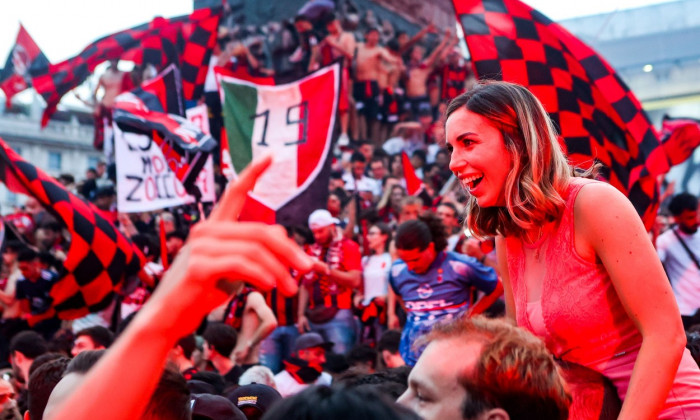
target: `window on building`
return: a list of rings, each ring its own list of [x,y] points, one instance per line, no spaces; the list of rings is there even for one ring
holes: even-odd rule
[[[59,152],[48,152],[48,169],[51,170],[60,171],[62,167],[62,154]]]

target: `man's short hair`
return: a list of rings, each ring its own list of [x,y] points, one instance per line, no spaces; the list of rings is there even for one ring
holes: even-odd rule
[[[28,371],[28,375],[30,378],[34,371],[35,371],[43,365],[58,359],[67,358],[64,354],[53,352],[49,352],[35,358],[32,362]]]
[[[409,205],[418,205],[423,206],[423,202],[422,199],[416,196],[407,196],[403,198],[402,198],[399,205],[402,208]]]
[[[397,330],[389,330],[383,333],[377,345],[377,349],[380,353],[381,351],[386,350],[393,354],[397,354],[399,351],[400,342],[401,338],[401,332]]]
[[[87,336],[91,339],[95,346],[101,346],[107,348],[111,345],[114,339],[114,334],[108,329],[102,326],[93,326],[81,330],[76,333],[75,338],[83,336]]]
[[[376,366],[377,356],[377,350],[373,348],[366,344],[358,344],[349,351],[347,355],[347,359],[350,365],[354,366],[358,364],[365,364],[369,363],[369,364],[373,370]]]
[[[80,353],[72,359],[66,369],[64,376],[72,373],[85,374],[96,364],[106,351],[107,350],[88,350]]]
[[[190,359],[193,353],[196,348],[196,339],[194,334],[190,334],[178,340],[177,345],[182,348],[184,357]]]
[[[335,388],[324,386],[312,386],[297,394],[285,399],[274,405],[272,409],[266,413],[265,420],[315,420],[341,418],[348,420],[392,420],[396,419],[411,420],[419,420],[418,415],[386,398],[377,393],[358,391],[341,387]]]
[[[191,419],[190,406],[190,392],[185,379],[173,365],[169,364],[164,370],[156,388],[150,399],[142,418],[157,419],[182,420],[187,420]]]
[[[366,159],[364,155],[360,152],[358,151],[356,151],[352,153],[350,160],[351,163],[360,162],[366,163]]]
[[[481,343],[483,347],[480,355],[474,366],[459,375],[459,381],[468,393],[463,406],[463,418],[474,418],[486,410],[494,408],[503,408],[509,415],[511,420],[538,419],[567,419],[570,405],[572,400],[556,363],[542,341],[523,329],[516,327],[501,320],[495,320],[479,316],[472,318],[465,317],[436,324],[430,333],[420,339],[423,344],[438,340],[457,338]]]
[[[681,193],[674,196],[671,200],[668,207],[672,215],[676,217],[680,216],[684,211],[689,210],[693,211],[697,210],[698,206],[698,198],[692,194],[688,193]]]
[[[64,356],[60,357],[43,364],[31,373],[28,386],[28,409],[31,420],[41,420],[50,395],[57,383],[61,380],[70,361],[70,359]]]
[[[32,360],[35,359],[43,354],[48,352],[48,346],[46,340],[41,335],[34,331],[23,331],[14,336],[10,343],[9,351],[11,355],[15,352],[19,352],[27,358]]]
[[[26,247],[18,251],[17,261],[22,262],[32,261],[37,260],[39,256],[37,252],[30,248]]]
[[[232,327],[220,322],[216,322],[208,325],[203,334],[204,340],[220,354],[226,357],[230,356],[237,343],[237,331]]]

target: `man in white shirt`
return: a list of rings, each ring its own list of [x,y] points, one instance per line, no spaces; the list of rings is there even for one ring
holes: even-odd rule
[[[687,330],[691,325],[700,324],[700,235],[698,231],[698,197],[688,193],[682,193],[673,197],[669,205],[669,209],[674,218],[676,225],[659,236],[656,243],[658,255],[664,266],[670,281],[682,316],[684,326]]]
[[[313,332],[309,332],[301,335],[296,339],[292,356],[288,360],[284,361],[285,368],[275,376],[275,382],[278,390],[283,397],[287,397],[298,393],[311,385],[330,385],[332,380],[331,375],[322,371],[322,366],[326,361],[326,352],[332,348],[333,343],[324,341],[321,335]]]

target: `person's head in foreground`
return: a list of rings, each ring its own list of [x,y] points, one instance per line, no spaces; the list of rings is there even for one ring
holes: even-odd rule
[[[499,233],[508,236],[521,236],[529,229],[559,218],[566,202],[559,193],[564,191],[571,175],[570,167],[558,141],[554,127],[541,103],[530,91],[520,85],[504,82],[484,82],[454,99],[447,108],[445,123],[447,145],[451,154],[450,167],[469,194],[466,210],[468,228],[478,236],[494,236]]]
[[[75,356],[84,351],[91,350],[102,350],[108,348],[112,343],[114,339],[114,336],[112,332],[106,328],[101,326],[94,326],[77,331],[72,350],[72,355]]]
[[[419,420],[418,416],[406,409],[375,393],[361,392],[343,388],[332,388],[325,386],[313,386],[291,397],[285,399],[275,405],[262,419],[267,420],[324,420],[328,419],[359,420]]]
[[[480,317],[470,318],[463,317],[449,322],[438,323],[424,339],[428,344],[409,376],[409,389],[399,398],[398,402],[413,410],[426,420],[567,420],[571,398],[556,364],[543,343],[528,332],[502,321]]]

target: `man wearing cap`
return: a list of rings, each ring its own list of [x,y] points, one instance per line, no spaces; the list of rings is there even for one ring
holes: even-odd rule
[[[274,404],[283,399],[278,391],[267,385],[255,383],[251,383],[240,387],[227,394],[227,398],[237,406],[246,416],[247,420],[259,420],[270,408]]]
[[[282,397],[287,397],[298,393],[311,385],[330,385],[332,380],[331,375],[322,371],[322,366],[326,361],[326,351],[331,349],[335,344],[332,342],[324,341],[323,337],[317,333],[311,332],[300,335],[295,342],[293,356],[284,362],[285,367],[283,371],[275,375],[275,382],[278,390]]]
[[[361,272],[361,257],[359,246],[353,241],[343,237],[335,227],[339,220],[335,218],[325,209],[318,209],[309,216],[308,223],[316,242],[305,248],[306,253],[316,259],[313,270],[304,276],[299,292],[299,316],[298,325],[300,332],[311,331],[317,332],[327,340],[336,344],[336,352],[345,354],[356,342],[356,321],[352,312],[352,299],[353,291],[360,287],[362,281]]]

